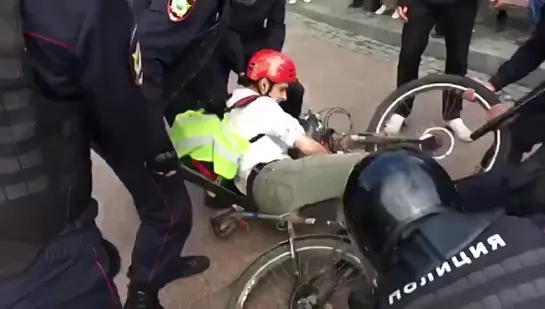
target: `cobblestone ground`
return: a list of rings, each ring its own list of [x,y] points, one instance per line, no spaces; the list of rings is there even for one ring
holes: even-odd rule
[[[393,47],[292,14],[288,14],[288,32],[286,50],[297,63],[300,78],[306,89],[306,99],[308,106],[316,109],[338,106],[348,109],[352,114],[355,130],[365,130],[375,107],[395,88],[395,71],[398,49]],[[250,222],[250,230],[241,229],[227,240],[218,240],[211,232],[209,226],[210,211],[203,206],[203,191],[189,184],[194,214],[194,227],[185,249],[186,253],[203,254],[209,256],[212,262],[211,268],[201,275],[171,283],[160,294],[163,304],[167,309],[222,309],[230,292],[231,284],[256,257],[276,243],[286,239],[286,234],[275,230],[271,224]],[[127,279],[124,275],[129,263],[136,230],[139,223],[131,198],[104,162],[94,156],[94,194],[101,207],[98,222],[106,237],[119,247],[123,260],[123,269],[116,281],[121,297],[125,299]],[[422,67],[422,74],[440,72],[444,63],[430,58],[425,58]],[[515,86],[508,89],[508,93],[515,98],[520,97],[527,89]],[[316,228],[296,227],[299,234],[311,233]],[[440,115],[440,105],[436,108],[423,114]],[[279,305],[271,304],[260,309],[280,309]],[[464,162],[468,156],[466,152],[454,162]],[[475,72],[470,73],[476,77],[485,77]],[[440,95],[431,102],[440,100]],[[468,106],[469,114],[474,112]]]
[[[332,27],[327,24],[318,22],[298,14],[290,13],[288,16],[289,23],[293,25],[299,25],[307,28],[309,34],[319,38],[324,39],[340,47],[371,56],[380,60],[397,62],[400,49],[399,47],[385,44],[354,33],[337,28]],[[440,73],[444,70],[445,62],[432,57],[423,57],[420,69],[420,75],[423,75]],[[516,100],[531,90],[526,87],[514,84],[505,88],[504,91],[510,97]],[[469,70],[468,75],[485,81],[490,76],[483,73]]]

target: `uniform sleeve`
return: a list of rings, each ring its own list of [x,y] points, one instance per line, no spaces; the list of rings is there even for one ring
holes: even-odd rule
[[[267,115],[267,121],[269,125],[268,130],[265,134],[275,136],[281,140],[289,147],[294,147],[294,142],[306,133],[303,128],[299,122],[289,114],[285,113],[277,103],[271,101],[271,104],[266,104],[266,112],[263,114]]]
[[[164,125],[160,119],[162,113],[144,99],[131,73],[131,41],[134,25],[133,14],[126,0],[96,0],[97,4],[84,21],[82,25],[75,49],[78,56],[82,88],[84,92],[84,97],[90,107],[93,132],[93,137],[103,150],[119,153],[130,153],[131,156],[142,155],[149,159],[158,150],[159,146],[155,140],[160,136],[164,142],[166,133]]]
[[[515,52],[513,56],[498,69],[497,73],[490,78],[489,82],[498,90],[508,85],[521,79],[536,69],[545,59],[545,20],[542,20],[538,25],[531,37]]]
[[[51,10],[52,1],[34,0],[26,0],[21,2],[26,50],[31,57],[26,58],[34,75],[34,79],[40,90],[41,94],[50,99],[75,98],[82,96],[82,90],[75,76],[73,64],[77,62],[77,57],[75,53],[75,42],[77,38],[77,33],[68,29],[80,27],[77,23],[71,23],[68,19],[65,26],[57,21],[65,17],[61,12]],[[73,12],[75,18],[81,18],[87,16],[78,12]]]
[[[267,19],[267,30],[268,34],[267,43],[267,47],[281,52],[285,39],[286,33],[285,20],[286,4],[286,0],[276,0],[273,5],[271,9],[270,14]]]

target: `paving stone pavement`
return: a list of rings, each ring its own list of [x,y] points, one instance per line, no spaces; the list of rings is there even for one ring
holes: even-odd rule
[[[327,24],[310,19],[299,14],[290,12],[287,18],[289,23],[295,25],[299,25],[307,28],[310,35],[327,40],[341,47],[386,61],[397,61],[400,48],[396,46],[389,45],[345,30],[333,27]],[[444,61],[431,57],[423,56],[420,68],[420,76],[431,74],[441,73],[444,69],[445,64]],[[530,91],[530,89],[521,85],[514,84],[505,88],[503,92],[511,98],[515,100],[521,97]],[[475,71],[469,70],[468,75],[483,80],[489,79],[489,75]]]

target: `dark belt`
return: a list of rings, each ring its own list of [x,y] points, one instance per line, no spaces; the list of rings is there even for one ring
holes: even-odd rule
[[[254,166],[251,171],[248,177],[247,182],[247,188],[246,186],[247,192],[247,196],[253,200],[253,185],[256,178],[259,173],[264,167],[273,162],[278,161],[276,160],[268,163],[260,163]]]

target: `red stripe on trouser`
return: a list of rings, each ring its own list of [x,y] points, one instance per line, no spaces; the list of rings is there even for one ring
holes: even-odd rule
[[[160,189],[160,188],[155,181],[152,176],[151,180],[163,202],[163,204],[169,216],[169,228],[167,232],[163,237],[163,241],[158,252],[157,253],[154,264],[148,278],[148,281],[152,282],[151,281],[156,271],[157,266],[159,263],[160,257],[166,243],[169,235],[172,233],[173,229],[173,215],[171,210],[163,194]],[[171,177],[176,177],[176,175],[175,175]]]
[[[101,273],[103,277],[106,282],[108,289],[110,293],[110,298],[112,302],[112,308],[118,308],[119,301],[117,291],[113,283],[107,275],[101,262],[99,258],[98,253],[95,247],[91,248],[93,249],[95,260],[95,264],[98,269]]]

